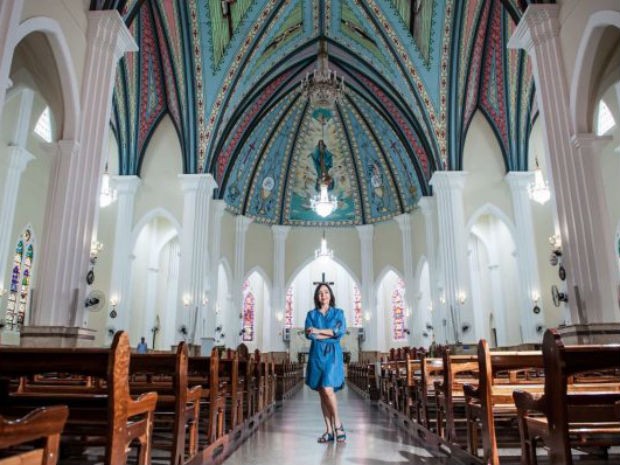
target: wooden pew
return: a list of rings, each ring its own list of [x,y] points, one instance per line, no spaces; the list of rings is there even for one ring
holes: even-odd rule
[[[2,413],[25,412],[38,407],[62,404],[69,406],[69,414],[64,433],[94,439],[105,446],[104,464],[109,465],[125,464],[128,452],[131,442],[138,441],[138,465],[150,465],[151,440],[154,411],[158,395],[151,391],[134,400],[130,397],[128,377],[130,358],[130,348],[127,333],[117,332],[110,349],[24,348],[0,348],[0,378],[5,378],[0,390],[0,409]],[[10,379],[46,374],[52,372],[104,379],[100,392],[75,392],[65,386],[55,387],[52,382],[44,392],[21,391],[11,388]],[[80,439],[80,445],[91,444]]]
[[[598,382],[592,377],[585,377],[586,383],[575,381],[576,375],[586,372],[611,369],[620,369],[620,345],[564,345],[560,335],[556,330],[550,329],[545,332],[543,343],[543,354],[545,369],[545,381],[543,396],[535,396],[525,391],[514,391],[514,398],[518,411],[522,453],[522,465],[536,465],[536,444],[542,440],[549,449],[549,460],[552,465],[572,465],[571,445],[582,448],[597,447],[606,447],[620,445],[620,418],[613,409],[620,400],[620,383],[618,379],[603,374]],[[569,378],[573,378],[574,383],[569,385]]]
[[[201,415],[200,424],[202,425],[200,429],[201,437],[206,430],[206,444],[213,444],[224,436],[225,408],[225,398],[220,389],[219,374],[219,352],[217,348],[213,348],[210,357],[189,357],[188,364],[188,374],[190,384],[198,384],[202,387],[201,396],[201,409],[208,413]]]
[[[170,453],[170,463],[174,465],[181,465],[191,461],[198,452],[198,427],[202,387],[198,385],[189,388],[188,381],[188,350],[186,342],[182,342],[178,345],[176,353],[161,353],[135,354],[131,355],[130,370],[130,390],[133,395],[155,390],[158,395],[157,406],[155,412],[155,432],[153,442],[154,447],[162,447]]]
[[[484,463],[492,465],[499,465],[499,457],[497,443],[496,420],[509,420],[516,417],[517,412],[512,395],[513,390],[518,389],[527,390],[534,393],[541,393],[543,389],[542,378],[533,377],[528,374],[534,372],[538,373],[543,367],[543,360],[541,352],[490,352],[486,340],[482,339],[478,345],[478,360],[479,370],[477,387],[471,383],[463,386],[465,397],[468,448],[471,455],[477,456],[478,440],[477,431],[480,424]]]
[[[0,456],[0,465],[56,465],[59,453],[60,436],[68,416],[68,408],[65,406],[42,407],[29,413],[25,417],[13,420],[9,420],[0,416],[0,450],[22,445],[43,438],[45,442],[44,446],[26,451],[19,451],[6,457]]]
[[[435,398],[435,381],[439,381],[443,376],[443,360],[439,358],[430,358],[423,355],[420,361],[420,376],[416,383],[417,395],[417,408],[419,412],[418,416],[419,420],[426,429],[430,431],[434,429],[434,422],[437,417],[435,410],[437,404]]]
[[[443,353],[443,380],[435,381],[436,417],[437,435],[452,443],[457,443],[456,420],[465,421],[465,400],[463,389],[463,384],[477,385],[478,367],[477,355],[452,355],[448,349]]]

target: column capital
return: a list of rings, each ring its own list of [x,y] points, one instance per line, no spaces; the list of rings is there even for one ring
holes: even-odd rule
[[[21,146],[13,145],[8,146],[9,151],[8,164],[9,168],[16,169],[20,173],[23,171],[29,162],[35,159],[34,155],[33,155],[25,148]]]
[[[221,218],[222,215],[226,208],[226,203],[224,200],[218,199],[213,199],[212,202],[214,214],[215,214],[216,218]]]
[[[72,156],[78,153],[80,146],[79,142],[75,140],[67,139],[63,139],[56,142],[56,143],[60,156],[65,156],[69,155]]]
[[[274,242],[283,242],[286,240],[287,236],[290,231],[291,227],[289,226],[275,225],[271,227],[273,236]]]
[[[544,43],[558,36],[560,29],[559,16],[561,7],[557,4],[530,4],[526,11],[522,17],[508,43],[508,49],[523,49],[530,55],[533,51],[534,47]]]
[[[13,84],[13,81],[9,78],[7,78],[5,90],[7,91],[12,88]]]
[[[468,173],[464,171],[435,171],[429,183],[435,191],[462,191],[465,185],[466,178]]]
[[[372,240],[374,236],[374,226],[372,225],[360,225],[356,227],[360,240],[363,242],[373,241]]]
[[[249,217],[242,215],[237,215],[235,218],[235,224],[237,232],[239,232],[244,234],[246,233],[249,226],[253,221],[253,219]]]
[[[208,174],[179,174],[178,178],[181,184],[181,190],[186,193],[197,191],[208,191],[210,194],[218,186],[211,174],[207,173]]]
[[[393,220],[396,221],[401,231],[402,232],[406,232],[411,231],[412,223],[412,221],[410,213],[403,213],[403,214],[393,217]]]
[[[126,52],[134,52],[138,51],[138,47],[132,35],[117,10],[99,10],[88,12],[88,41],[92,44],[96,44],[100,47],[107,48],[113,53],[114,61],[118,61]]]
[[[131,195],[135,194],[137,190],[141,183],[141,179],[137,176],[133,175],[120,175],[118,176],[113,176],[112,179],[113,187],[119,195],[126,194]]]
[[[431,196],[424,196],[419,199],[417,206],[418,205],[419,206],[421,211],[425,218],[429,217],[432,213],[434,208],[434,198]]]
[[[534,172],[528,171],[511,171],[506,174],[504,178],[513,192],[526,191],[526,193],[530,186],[534,181]]]
[[[571,135],[571,142],[575,148],[580,149],[587,149],[595,151],[601,151],[613,140],[613,136],[599,136],[595,134],[591,133],[586,133],[582,134]]]

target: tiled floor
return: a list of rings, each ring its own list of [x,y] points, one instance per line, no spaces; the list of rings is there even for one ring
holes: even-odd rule
[[[223,465],[324,465],[341,464],[364,465],[410,465],[421,464],[434,465],[457,464],[453,459],[433,457],[422,444],[411,439],[383,412],[346,388],[338,393],[338,397],[341,415],[348,437],[347,442],[343,444],[334,443],[324,444],[317,443],[317,439],[325,429],[321,414],[318,394],[305,387],[293,399],[289,400],[251,437],[225,461]]]

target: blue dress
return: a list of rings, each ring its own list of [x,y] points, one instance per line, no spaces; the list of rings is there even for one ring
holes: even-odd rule
[[[318,309],[311,310],[307,313],[305,328],[313,327],[319,329],[332,329],[335,335],[328,339],[317,339],[315,334],[305,335],[311,342],[306,373],[306,385],[315,390],[321,387],[332,387],[336,391],[342,389],[344,382],[343,354],[340,344],[340,340],[346,331],[346,324],[343,309],[330,307],[324,316]]]

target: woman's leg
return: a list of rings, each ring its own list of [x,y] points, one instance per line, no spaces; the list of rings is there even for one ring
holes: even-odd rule
[[[324,394],[330,415],[330,419],[332,422],[334,428],[341,426],[340,418],[338,413],[337,400],[335,392],[332,387],[326,387],[321,390],[325,393]]]
[[[329,401],[324,388],[320,388],[319,392],[321,403],[321,407],[323,415],[324,420],[326,425],[326,432],[333,435],[333,427],[332,418],[333,416],[330,408]]]

